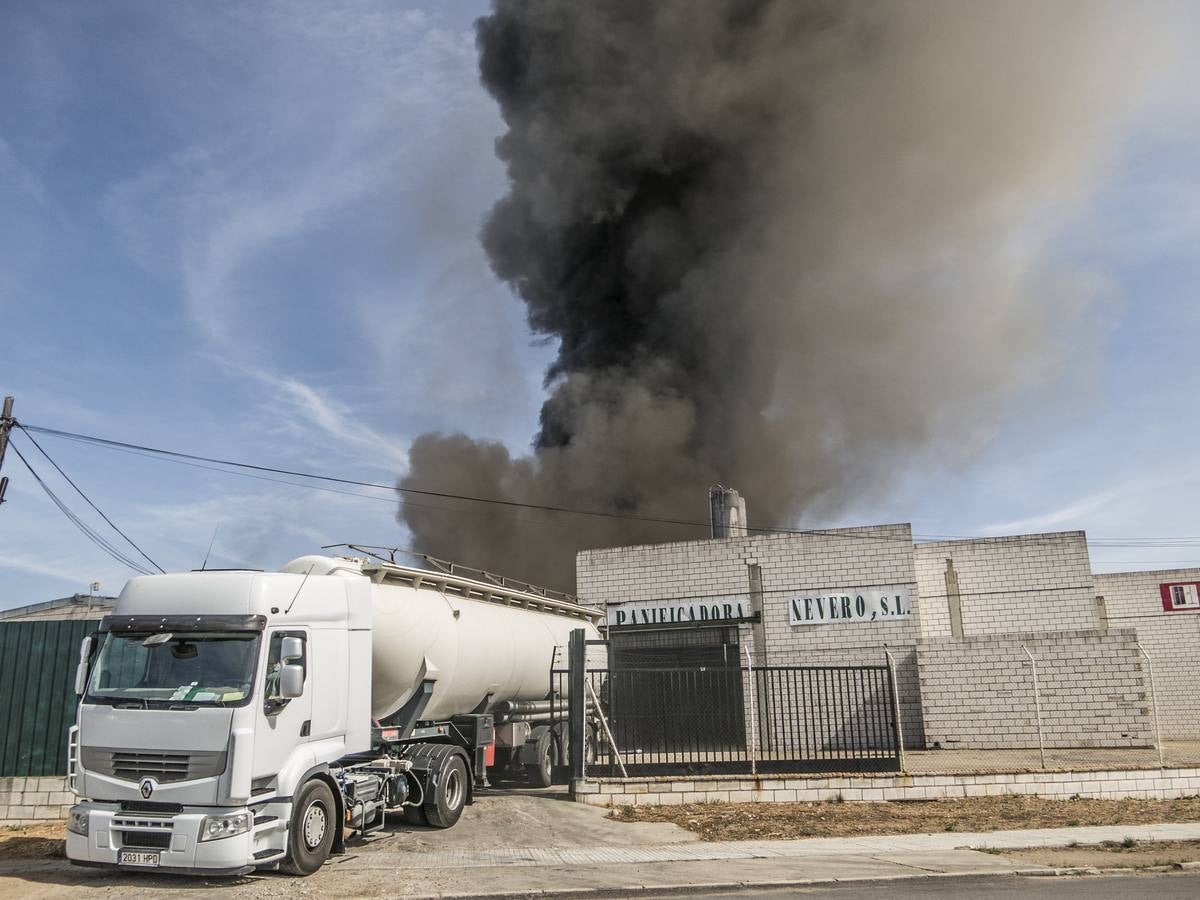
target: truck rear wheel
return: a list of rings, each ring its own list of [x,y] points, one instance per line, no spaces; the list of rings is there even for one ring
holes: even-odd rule
[[[307,876],[317,871],[327,859],[332,846],[336,829],[340,827],[337,814],[337,807],[331,790],[325,782],[319,779],[312,779],[302,787],[294,807],[288,835],[288,856],[281,865],[282,869],[293,874]]]
[[[550,787],[553,782],[553,772],[554,764],[553,741],[548,731],[539,741],[537,747],[537,762],[525,766],[531,785],[538,787]]]
[[[462,813],[466,803],[469,786],[469,777],[466,765],[461,756],[456,754],[447,758],[446,762],[437,776],[437,784],[429,786],[430,794],[423,805],[423,811],[430,826],[437,828],[449,828],[457,822]]]

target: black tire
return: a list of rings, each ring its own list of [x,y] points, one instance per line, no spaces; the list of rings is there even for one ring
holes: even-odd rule
[[[589,726],[587,733],[587,739],[585,745],[585,766],[591,766],[595,764],[599,749],[599,739],[597,731],[594,726]]]
[[[427,788],[429,792],[423,805],[423,810],[429,825],[435,828],[448,828],[454,825],[460,817],[466,804],[470,783],[467,767],[461,756],[456,754],[447,758],[437,777],[437,785],[429,784]]]
[[[295,804],[288,836],[288,855],[281,865],[283,870],[292,874],[304,876],[310,875],[319,870],[329,855],[337,828],[341,827],[333,794],[328,785],[320,779],[312,779],[302,787]]]
[[[553,782],[554,759],[553,754],[553,742],[548,732],[539,741],[537,747],[537,762],[525,766],[530,784],[536,787],[550,787]]]

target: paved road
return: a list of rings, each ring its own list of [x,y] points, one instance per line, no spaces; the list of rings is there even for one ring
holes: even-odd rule
[[[156,876],[151,873],[73,868],[63,860],[0,860],[0,900],[31,900],[182,896],[216,893],[232,900],[309,897],[548,896],[570,891],[666,893],[681,889],[721,891],[713,885],[804,883],[813,888],[791,887],[772,896],[825,896],[835,900],[858,897],[1024,897],[1036,889],[1052,900],[1096,900],[1129,895],[1096,893],[1114,882],[1096,877],[1080,882],[1058,878],[1026,879],[1023,874],[1041,867],[966,847],[1029,847],[1116,840],[1129,836],[1142,841],[1200,839],[1200,823],[1068,830],[919,835],[778,841],[704,842],[674,825],[657,823],[621,823],[606,818],[604,809],[557,800],[552,793],[492,792],[468,809],[457,827],[444,831],[395,825],[336,858],[309,879],[267,872],[227,881]],[[1183,894],[1150,894],[1146,899],[1200,898],[1200,874],[1184,879],[1138,879],[1139,888],[1152,883],[1161,892],[1183,884]],[[967,876],[1005,876],[994,893],[986,893],[992,881],[962,881]],[[883,887],[866,879],[898,879]],[[1076,883],[1105,886],[1079,892]],[[823,887],[836,882],[849,882],[847,886]]]
[[[1052,877],[1000,877],[929,879],[852,884],[806,888],[800,887],[773,890],[751,889],[735,892],[686,895],[697,900],[782,900],[799,896],[807,900],[954,900],[1130,900],[1194,900],[1200,896],[1200,875],[1188,873],[1179,875],[1086,877],[1078,878]],[[643,900],[664,900],[681,895],[642,894]]]

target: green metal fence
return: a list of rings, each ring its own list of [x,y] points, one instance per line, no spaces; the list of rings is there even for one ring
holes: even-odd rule
[[[66,753],[67,731],[73,723],[77,704],[74,688],[74,679],[80,644],[83,637],[96,631],[98,620],[67,620],[63,621],[0,622],[0,776],[49,776],[66,774]]]

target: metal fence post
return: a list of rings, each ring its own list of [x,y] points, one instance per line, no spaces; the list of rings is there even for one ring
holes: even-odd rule
[[[585,681],[586,651],[586,634],[584,629],[574,629],[569,633],[568,650],[568,739],[571,792],[573,796],[586,777],[585,766],[585,719],[586,697]]]
[[[897,669],[894,658],[890,650],[885,645],[884,651],[887,663],[892,694],[892,705],[896,723],[897,740],[896,744],[898,765],[902,773],[904,770],[904,748],[903,729],[898,687],[898,682],[896,673]]]
[[[1152,707],[1154,718],[1155,741],[1158,753],[1159,767],[1161,771],[1164,767],[1163,746],[1161,736],[1159,714],[1157,704],[1157,697],[1155,689],[1153,666],[1152,661],[1138,641],[1135,645],[1146,662],[1149,678]]]
[[[1039,744],[1041,768],[1046,769],[1045,751],[1041,711],[1040,706],[1040,695],[1037,666],[1035,659],[1025,645],[1021,644],[1021,648],[1029,660],[1032,668],[1036,720]]]
[[[757,702],[755,690],[755,679],[751,653],[748,645],[744,645],[746,658],[748,678],[750,690],[750,752],[751,774],[755,778],[757,774],[757,721],[756,717],[757,711]]]

